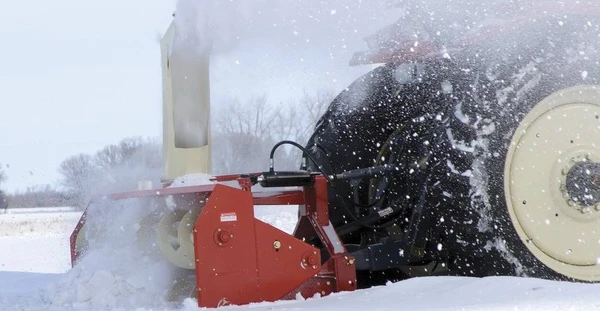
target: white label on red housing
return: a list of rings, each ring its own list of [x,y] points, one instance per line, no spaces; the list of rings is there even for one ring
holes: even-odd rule
[[[220,217],[220,221],[223,222],[228,222],[237,221],[237,216],[235,212],[230,212],[232,213],[222,213]]]
[[[393,209],[389,207],[386,208],[382,210],[378,211],[379,216],[381,217],[385,217],[393,213]]]

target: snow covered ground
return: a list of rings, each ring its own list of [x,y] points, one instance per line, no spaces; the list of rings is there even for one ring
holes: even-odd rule
[[[29,208],[27,209],[9,209],[8,213],[0,214],[0,262],[0,271],[51,273],[65,273],[70,267],[69,236],[82,214],[69,208]]]
[[[196,300],[188,299],[179,304],[169,305],[160,302],[148,304],[142,297],[114,295],[111,301],[105,300],[110,293],[103,286],[110,275],[98,274],[84,282],[78,282],[76,278],[85,274],[69,269],[69,257],[68,238],[81,213],[66,209],[39,209],[21,213],[0,214],[0,310],[137,310],[197,310]],[[502,277],[477,278],[455,277],[428,277],[414,279],[360,291],[335,294],[327,297],[269,303],[258,303],[245,306],[224,307],[223,310],[375,310],[600,310],[600,285],[557,282],[528,278]],[[293,211],[279,208],[257,211],[257,217],[288,231],[292,229],[295,218]],[[65,284],[87,285],[91,287],[82,298],[82,288],[64,288]],[[79,296],[69,294],[78,290]],[[134,307],[137,300],[140,307]],[[95,282],[100,285],[93,288]]]

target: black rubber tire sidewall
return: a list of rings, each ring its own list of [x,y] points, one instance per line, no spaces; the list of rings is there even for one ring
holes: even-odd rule
[[[574,30],[569,39],[556,42],[550,37],[543,37],[537,42],[520,50],[519,57],[498,59],[494,66],[498,71],[493,81],[487,81],[476,87],[477,96],[489,100],[490,104],[486,107],[470,107],[471,113],[494,124],[495,131],[488,135],[478,135],[485,143],[476,145],[473,163],[473,174],[485,175],[486,183],[480,186],[486,189],[487,198],[471,194],[471,208],[480,216],[478,226],[484,228],[482,236],[486,239],[482,256],[471,265],[478,275],[512,275],[538,277],[559,280],[574,280],[551,269],[537,259],[529,250],[517,232],[509,214],[504,191],[504,175],[507,152],[515,131],[528,112],[538,103],[551,94],[563,89],[579,85],[600,85],[600,73],[597,63],[599,54],[593,53],[581,58],[568,54],[569,50],[577,51],[584,46],[591,52],[596,52],[599,45],[582,39],[599,32],[596,28],[592,33],[581,34]],[[566,36],[569,30],[562,30],[556,36]],[[482,74],[489,73],[490,67],[480,69]],[[474,126],[476,131],[482,132],[482,127]],[[472,189],[471,193],[476,193],[478,189]]]

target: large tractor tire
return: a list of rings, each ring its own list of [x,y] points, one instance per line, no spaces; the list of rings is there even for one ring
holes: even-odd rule
[[[442,60],[438,62],[381,66],[357,80],[336,98],[318,124],[314,133],[307,145],[317,163],[311,163],[311,169],[329,174],[376,165],[390,164],[399,168],[393,177],[351,182],[341,181],[329,186],[330,217],[334,226],[339,229],[356,223],[368,212],[370,207],[381,210],[393,205],[397,211],[393,216],[380,223],[365,225],[348,233],[341,231],[343,241],[347,244],[375,243],[382,238],[402,239],[409,225],[407,221],[414,206],[421,204],[427,205],[427,220],[431,225],[418,233],[433,243],[456,244],[458,240],[468,240],[476,236],[475,228],[463,226],[471,221],[472,216],[468,206],[469,180],[464,175],[452,173],[457,171],[464,172],[470,168],[472,155],[470,149],[458,148],[445,137],[448,128],[465,126],[453,117],[456,101],[466,102],[470,100],[469,89],[462,89],[466,78],[455,64]],[[387,279],[396,280],[409,276],[407,270],[394,269],[375,273],[359,273],[360,285],[380,284]],[[423,256],[423,260],[412,263],[408,268],[428,266],[435,260],[430,256]],[[453,248],[461,253],[472,254],[473,247],[468,250],[461,246]],[[460,159],[456,164],[448,165],[449,158]],[[448,256],[460,258],[466,258],[455,252]],[[453,87],[450,81],[460,81]],[[426,202],[419,201],[425,196]]]
[[[600,224],[600,211],[596,207],[600,201],[597,162],[600,158],[598,139],[600,132],[600,87],[583,85],[561,88],[546,97],[539,93],[532,97],[532,105],[527,114],[511,113],[511,117],[519,121],[512,124],[512,120],[500,119],[504,124],[498,126],[495,135],[489,137],[489,145],[479,145],[482,156],[475,160],[474,178],[477,189],[487,189],[487,194],[479,196],[476,200],[484,216],[482,224],[491,234],[486,246],[487,250],[496,257],[488,271],[495,271],[499,274],[519,274],[557,279],[571,279],[587,281],[596,281],[600,279],[600,268],[598,264],[600,245],[596,232]]]
[[[477,105],[466,107],[462,118],[474,131],[476,138],[471,145],[474,152],[470,181],[471,185],[471,207],[478,216],[478,226],[485,240],[483,259],[473,263],[478,274],[521,275],[563,280],[600,281],[600,244],[597,231],[600,226],[600,171],[597,164],[600,160],[600,47],[596,39],[600,31],[587,19],[574,19],[567,25],[559,25],[542,30],[534,29],[513,40],[514,45],[495,52],[506,57],[481,53],[489,65],[473,71],[481,73],[477,79],[472,80],[474,101]],[[526,37],[528,45],[521,45]]]
[[[371,166],[376,162],[376,158],[389,136],[404,124],[409,124],[413,118],[424,115],[427,105],[406,105],[411,102],[429,102],[432,94],[421,91],[429,81],[422,81],[417,77],[412,81],[403,83],[394,77],[397,71],[395,66],[381,66],[358,79],[336,98],[321,119],[307,145],[318,163],[310,163],[311,169],[329,174]],[[361,215],[349,201],[355,201],[360,204],[369,204],[369,182],[367,180],[355,185],[344,181],[330,186],[329,199],[331,211],[330,216],[335,226],[343,226]],[[346,243],[354,242],[359,237],[354,233],[345,238]]]
[[[328,173],[379,164],[394,164],[403,169],[389,182],[385,204],[402,205],[408,210],[414,207],[419,196],[426,197],[430,227],[421,233],[445,250],[436,254],[438,260],[445,260],[451,274],[480,276],[495,275],[514,275],[583,281],[600,281],[600,238],[597,233],[600,227],[600,128],[600,44],[596,42],[600,30],[592,20],[572,18],[568,23],[540,24],[520,33],[466,48],[446,59],[415,64],[382,66],[358,80],[334,100],[308,144],[319,158],[313,168],[319,166]],[[336,184],[330,196],[330,216],[338,228],[360,216],[360,208],[346,204],[350,198],[364,205],[372,202],[376,183],[372,180],[358,185]],[[407,226],[406,217],[399,217],[394,225],[385,229],[364,228],[363,232],[375,231],[379,234],[393,236]],[[345,243],[360,242],[360,231],[343,237]],[[413,75],[412,79],[406,79],[406,67]]]

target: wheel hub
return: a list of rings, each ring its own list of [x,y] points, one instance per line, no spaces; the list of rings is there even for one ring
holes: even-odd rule
[[[561,189],[569,205],[574,207],[582,213],[586,213],[600,210],[600,163],[591,162],[588,155],[572,160],[573,164],[567,172],[564,185]]]
[[[600,90],[591,86],[580,86],[559,91],[542,100],[528,113],[514,133],[505,162],[504,181],[506,202],[513,225],[527,248],[535,257],[547,266],[561,274],[583,280],[600,280],[600,268],[597,264],[600,257]]]

